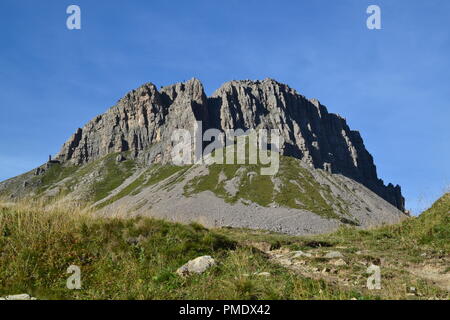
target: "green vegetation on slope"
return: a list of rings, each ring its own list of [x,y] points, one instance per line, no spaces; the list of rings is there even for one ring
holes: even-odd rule
[[[126,160],[122,162],[117,162],[116,159],[118,153],[114,153],[82,166],[56,164],[52,164],[40,175],[32,177],[31,187],[36,186],[36,194],[38,197],[57,186],[58,192],[51,195],[56,198],[66,195],[71,192],[81,183],[85,189],[86,197],[86,201],[92,202],[96,202],[108,196],[112,191],[120,186],[128,178],[135,172],[137,166],[134,160]]]
[[[176,166],[168,165],[164,166],[158,165],[153,165],[152,167],[142,172],[140,176],[135,180],[124,188],[119,192],[105,201],[102,202],[96,207],[100,209],[126,196],[131,195],[135,195],[141,192],[143,188],[148,187],[154,185],[171,177],[178,174],[174,179],[174,180],[188,170],[191,166]]]
[[[94,218],[76,208],[56,208],[45,210],[34,204],[19,204],[14,207],[0,207],[0,296],[24,291],[41,299],[294,299],[360,299],[449,298],[448,294],[434,286],[431,281],[414,276],[409,270],[448,261],[450,223],[449,218],[450,194],[447,194],[422,215],[400,224],[367,231],[353,228],[344,228],[333,234],[308,237],[295,237],[262,231],[233,229],[228,228],[208,230],[196,224],[184,225],[143,218],[133,219],[108,219]],[[319,271],[308,276],[298,274],[294,270],[273,262],[263,253],[252,248],[248,243],[267,242],[281,253],[291,250],[300,250],[311,253],[313,257],[299,260],[300,266],[306,265]],[[174,273],[184,262],[202,255],[212,255],[219,263],[203,274],[182,279]],[[380,291],[368,291],[365,287],[367,263],[381,264],[384,289]],[[337,268],[335,275],[319,272],[330,267],[329,261],[320,257],[330,250],[339,250],[347,264]],[[78,265],[82,271],[82,290],[66,290],[67,268],[71,265]],[[270,272],[270,277],[252,276],[257,272]],[[410,287],[416,288],[418,295],[407,293]],[[339,279],[347,281],[347,286],[339,285]],[[334,275],[338,282],[330,280]]]
[[[188,196],[205,191],[212,191],[218,196],[222,198],[227,202],[234,203],[240,199],[250,200],[263,206],[268,206],[272,201],[272,196],[273,184],[271,180],[271,176],[263,176],[259,174],[260,166],[254,165],[229,165],[213,164],[208,167],[209,171],[208,175],[197,177],[190,181],[185,188],[185,195]],[[226,190],[225,184],[229,182],[233,185],[232,179],[238,179],[235,194],[229,194]]]
[[[444,197],[439,200],[425,213],[419,217],[413,227],[414,231],[411,233],[418,239],[419,243],[433,245],[438,248],[444,248],[449,254],[450,250],[450,193],[447,193]]]
[[[335,204],[342,214],[346,214],[344,201],[333,196],[329,187],[319,184],[307,169],[301,166],[298,160],[288,157],[280,156],[280,167],[276,176],[260,175],[262,165],[227,165],[215,164],[208,166],[209,174],[195,178],[188,183],[185,188],[185,195],[188,196],[205,191],[211,191],[229,203],[235,203],[239,200],[248,200],[266,207],[272,204],[287,207],[307,210],[328,218],[339,218],[331,204]],[[232,194],[227,191],[226,184],[234,185],[236,193]],[[279,186],[274,185],[278,180]]]
[[[223,229],[224,234],[236,241],[242,241],[250,239],[254,241],[266,241],[277,247],[282,246],[292,247],[294,249],[306,249],[305,243],[316,242],[318,246],[324,247],[345,245],[351,251],[363,249],[369,249],[383,256],[392,254],[392,258],[408,257],[415,261],[423,261],[425,256],[419,256],[423,251],[439,255],[450,255],[450,193],[448,193],[434,203],[432,207],[417,217],[410,218],[399,224],[385,226],[369,230],[363,230],[352,227],[343,227],[336,232],[328,234],[306,237],[294,237],[286,235],[257,231],[245,231],[238,229]]]
[[[386,257],[390,257],[393,259],[403,259],[413,262],[422,262],[426,259],[427,255],[446,256],[450,255],[450,193],[446,193],[442,198],[435,202],[433,206],[418,217],[412,217],[399,224],[386,226],[370,230],[362,230],[350,227],[343,227],[337,232],[325,235],[314,236],[309,238],[319,241],[323,241],[334,246],[344,245],[350,248],[358,248],[358,250],[369,249],[377,258]]]
[[[342,217],[348,214],[345,201],[333,195],[329,186],[318,183],[307,169],[301,166],[300,162],[293,158],[281,156],[279,172],[273,176],[261,175],[261,170],[265,165],[241,165],[215,164],[208,166],[209,174],[192,178],[185,186],[184,195],[189,196],[205,191],[211,191],[229,203],[235,203],[242,200],[244,203],[253,202],[265,207],[276,206],[308,210],[323,217],[339,219],[346,224],[358,225],[358,223]],[[124,197],[137,195],[145,188],[166,181],[160,188],[168,189],[184,179],[184,174],[193,166],[153,165],[148,168],[144,168],[131,159],[120,162],[116,161],[118,153],[112,153],[100,159],[88,163],[82,166],[53,164],[40,175],[32,177],[32,183],[28,185],[30,195],[34,190],[37,198],[44,196],[48,198],[61,198],[76,190],[75,198],[83,198],[86,202],[97,203],[97,209],[103,208]],[[140,172],[134,181],[125,186],[121,187],[125,181],[134,174]],[[24,181],[18,180],[17,185],[24,185]],[[7,196],[9,192],[5,191],[3,196]],[[125,159],[130,155],[125,153]],[[113,191],[120,187],[118,191]]]
[[[265,255],[250,248],[238,246],[236,242],[216,231],[209,231],[196,224],[187,226],[148,219],[121,220],[117,219],[95,219],[68,208],[42,211],[33,206],[19,206],[15,208],[0,208],[0,296],[18,292],[27,292],[40,299],[265,299],[309,299],[313,298],[336,299],[363,298],[360,292],[349,290],[343,291],[323,281],[302,278],[267,260]],[[184,279],[175,274],[176,269],[188,261],[202,255],[211,255],[220,263],[203,274]],[[66,290],[67,268],[71,265],[80,266],[82,274],[82,290]],[[256,272],[271,272],[271,277],[244,276]]]
[[[117,188],[128,178],[133,174],[133,170],[135,167],[135,162],[132,160],[127,160],[123,162],[117,163],[115,160],[115,153],[106,157],[103,161],[104,164],[101,170],[101,179],[95,182],[92,187],[93,194],[92,197],[92,201],[96,202],[108,196],[110,192]]]
[[[339,277],[351,280],[360,285],[364,283],[365,277],[360,278],[370,263],[380,265],[382,274],[383,291],[375,292],[380,298],[397,299],[414,298],[437,298],[450,299],[450,293],[438,290],[437,286],[450,288],[449,278],[450,252],[450,193],[447,193],[429,209],[418,217],[408,219],[399,224],[387,226],[370,230],[363,230],[352,227],[344,227],[334,233],[307,237],[296,237],[259,231],[232,229],[221,229],[223,234],[237,242],[251,241],[256,242],[264,241],[270,243],[272,247],[279,247],[308,252],[326,252],[330,250],[338,250],[343,253],[347,265],[337,268]],[[321,270],[331,266],[316,258],[307,260],[307,264],[317,267]],[[408,289],[412,287],[416,288],[416,294],[411,294]]]
[[[34,178],[40,180],[40,185],[38,189],[38,194],[39,194],[45,191],[53,185],[61,181],[74,175],[79,168],[80,167],[74,166],[64,166],[60,164],[52,164],[45,172],[41,177]]]
[[[316,182],[312,175],[305,169],[300,166],[298,160],[288,157],[283,157],[281,163],[280,172],[277,176],[282,180],[281,192],[277,193],[275,197],[277,203],[288,207],[307,210],[329,218],[338,218],[330,204],[324,199],[327,198],[330,202],[334,202],[333,197],[330,190]]]

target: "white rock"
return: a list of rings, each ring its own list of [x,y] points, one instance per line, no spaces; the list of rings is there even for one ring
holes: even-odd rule
[[[262,272],[260,273],[256,272],[251,274],[253,275],[251,276],[261,276],[268,277],[272,275],[268,272]],[[244,277],[248,277],[251,275],[247,274],[243,274]]]
[[[294,251],[293,254],[293,258],[304,257],[312,257],[312,254],[303,252],[304,251],[298,250],[300,251]]]
[[[340,258],[341,259],[334,260],[330,263],[333,264],[335,266],[343,266],[348,264],[344,261],[344,260]]]
[[[31,295],[25,294],[20,294],[16,295],[12,295],[1,298],[0,299],[1,300],[36,300],[36,298],[29,296]]]
[[[210,256],[202,256],[190,261],[181,267],[176,271],[178,275],[183,276],[188,276],[194,274],[200,274],[206,271],[207,269],[216,264],[215,260]]]
[[[331,251],[327,253],[324,257],[325,258],[330,259],[343,258],[343,255],[338,251]]]

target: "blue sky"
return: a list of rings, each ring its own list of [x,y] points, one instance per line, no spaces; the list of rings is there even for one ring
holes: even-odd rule
[[[288,84],[309,98],[318,98],[332,112],[341,114],[347,119],[352,129],[360,130],[368,149],[374,156],[380,178],[402,186],[408,207],[418,212],[440,196],[450,183],[450,131],[449,127],[450,113],[450,0],[400,0],[390,1],[341,0],[275,1],[253,0],[131,1],[97,0],[0,0],[0,181],[27,171],[45,162],[49,154],[55,154],[67,138],[79,127],[114,104],[127,92],[146,82],[165,85],[196,77],[202,80],[209,95],[224,82],[234,79],[260,79],[271,77]],[[82,13],[82,30],[70,31],[66,28],[66,8],[71,4],[80,5]],[[368,30],[366,26],[366,8],[372,4],[380,5],[382,14],[382,30]]]

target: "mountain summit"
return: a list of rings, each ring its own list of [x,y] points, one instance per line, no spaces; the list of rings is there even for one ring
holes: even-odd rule
[[[228,81],[207,98],[200,80],[192,79],[186,82],[163,87],[159,91],[154,84],[148,83],[130,92],[104,114],[98,116],[76,131],[52,160],[34,171],[0,184],[0,194],[13,198],[28,196],[61,196],[73,200],[89,199],[94,205],[105,213],[115,206],[130,208],[137,214],[148,214],[181,221],[200,220],[211,225],[228,225],[259,228],[263,219],[276,219],[261,227],[295,233],[303,233],[297,230],[322,231],[347,222],[363,226],[393,222],[403,218],[404,200],[399,186],[387,185],[378,177],[372,156],[366,149],[359,132],[350,129],[344,118],[332,113],[317,100],[309,100],[293,89],[272,79],[257,81]],[[195,166],[176,167],[171,164],[172,145],[171,136],[175,129],[192,130],[197,120],[203,123],[203,131],[213,128],[223,131],[230,129],[279,129],[282,140],[279,150],[282,157],[280,171],[275,177],[257,176],[254,167],[229,165]],[[322,223],[325,228],[278,225],[279,219],[303,224],[294,214],[310,217],[311,225],[317,226]],[[259,212],[265,212],[260,217],[253,217]],[[252,219],[262,221],[253,223]]]

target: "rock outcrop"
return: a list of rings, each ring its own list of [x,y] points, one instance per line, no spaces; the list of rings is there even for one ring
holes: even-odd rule
[[[194,79],[185,83],[181,83],[163,88],[159,92],[154,84],[146,84],[129,93],[105,113],[88,122],[83,128],[79,128],[75,133],[64,145],[56,158],[63,162],[69,161],[78,164],[84,164],[114,152],[132,151],[133,156],[144,158],[150,162],[170,162],[171,135],[174,129],[181,128],[191,128],[196,121],[202,120],[207,124],[208,110],[208,101],[201,84],[198,80]]]
[[[329,112],[318,100],[309,100],[290,87],[270,79],[259,81],[233,81],[226,83],[211,96],[207,97],[200,81],[195,78],[186,82],[164,87],[159,90],[150,83],[130,92],[104,114],[98,116],[79,129],[74,134],[63,146],[56,159],[62,163],[85,164],[115,152],[130,152],[132,157],[147,163],[167,163],[171,161],[172,142],[171,137],[173,130],[181,128],[193,131],[195,122],[203,121],[203,129],[216,128],[223,131],[229,129],[279,129],[284,141],[280,147],[282,154],[300,159],[313,167],[344,175],[362,184],[399,209],[404,211],[404,200],[399,186],[387,185],[379,178],[372,157],[365,147],[360,133],[349,128],[344,118]]]

